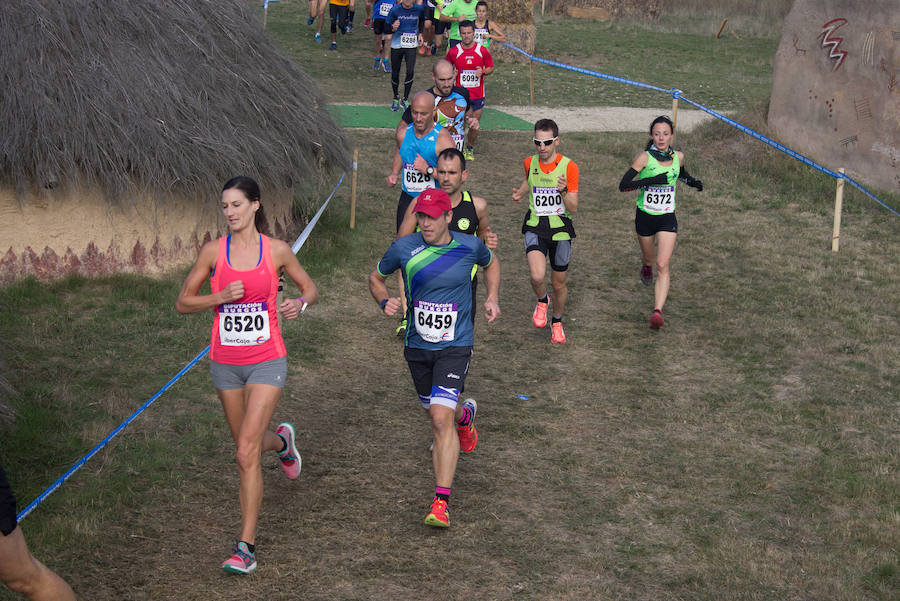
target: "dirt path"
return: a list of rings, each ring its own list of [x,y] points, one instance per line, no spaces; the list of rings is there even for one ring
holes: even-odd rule
[[[591,107],[550,107],[528,106],[504,106],[495,108],[530,122],[534,122],[541,118],[552,118],[558,125],[562,131],[599,132],[642,132],[648,129],[650,123],[659,115],[671,116],[671,108]],[[682,132],[689,132],[699,124],[713,118],[704,112],[697,110],[679,110],[677,116],[677,129]]]

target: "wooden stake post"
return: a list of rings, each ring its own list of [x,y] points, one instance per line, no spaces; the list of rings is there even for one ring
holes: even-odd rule
[[[723,30],[727,27],[731,34],[737,39],[741,39],[740,37],[728,23],[728,18],[724,19],[719,28],[716,35],[716,38],[719,39],[721,34]]]
[[[529,63],[530,69],[530,101],[531,105],[535,105],[534,81],[534,61],[530,59]]]
[[[839,248],[839,240],[841,223],[844,179],[840,177],[837,181],[834,217],[832,244],[832,252],[838,252]],[[838,170],[842,176],[845,172],[844,167]]]
[[[672,111],[673,135],[674,136],[676,130],[677,122],[678,100],[678,96],[673,96]]]
[[[355,225],[356,202],[357,194],[358,159],[359,155],[358,147],[353,150],[352,174],[351,197],[350,220],[350,229],[354,229]]]

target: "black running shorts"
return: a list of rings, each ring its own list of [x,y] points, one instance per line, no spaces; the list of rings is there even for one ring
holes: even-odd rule
[[[677,220],[674,213],[669,213],[658,215],[650,214],[636,207],[635,222],[635,229],[638,236],[646,237],[654,235],[659,232],[668,232],[677,233]]]
[[[0,466],[0,531],[5,537],[13,532],[17,526],[17,519],[16,502],[2,466]]]
[[[464,388],[465,381],[473,348],[469,345],[459,347],[449,347],[438,350],[431,350],[407,347],[404,351],[404,357],[407,361],[417,394],[421,396],[431,396],[433,386],[454,388],[461,392]],[[409,327],[414,327],[411,323]]]

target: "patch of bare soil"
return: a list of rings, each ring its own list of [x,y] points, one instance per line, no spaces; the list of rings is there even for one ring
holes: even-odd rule
[[[657,117],[661,115],[671,116],[671,107],[665,108],[597,107],[552,107],[524,106],[505,106],[496,108],[527,121],[534,122],[549,115],[556,121],[561,131],[570,132],[643,132],[648,130],[648,125]],[[701,123],[713,118],[701,110],[678,110],[676,127],[679,132],[689,132]]]

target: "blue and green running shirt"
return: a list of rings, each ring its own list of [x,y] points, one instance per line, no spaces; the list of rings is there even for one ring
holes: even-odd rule
[[[451,242],[446,245],[427,245],[419,232],[395,240],[377,266],[378,273],[385,277],[401,268],[408,308],[407,317],[408,324],[405,342],[407,347],[434,350],[456,346],[474,346],[472,293],[471,283],[476,264],[486,268],[492,262],[492,253],[478,237],[451,231]]]

